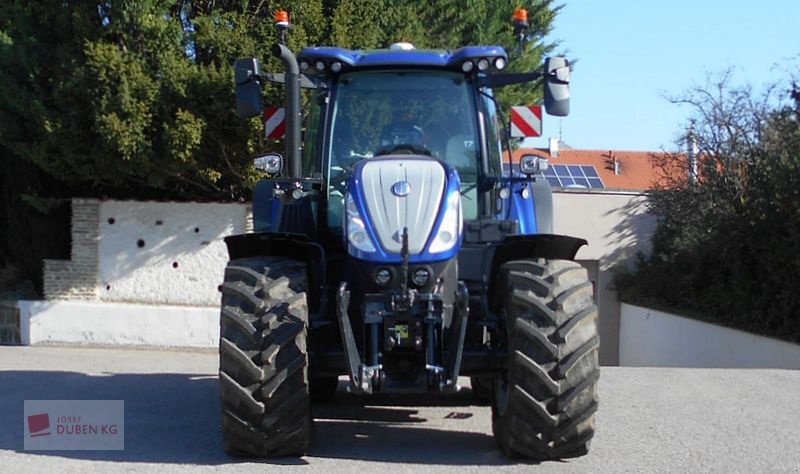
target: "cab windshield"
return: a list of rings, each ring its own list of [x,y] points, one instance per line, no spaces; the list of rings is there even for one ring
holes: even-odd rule
[[[397,72],[345,73],[340,77],[334,98],[330,147],[331,166],[344,168],[361,159],[385,154],[406,153],[428,155],[444,160],[458,169],[472,168],[471,175],[477,170],[477,143],[476,118],[473,94],[463,75],[454,73],[417,71]]]
[[[340,75],[332,98],[331,133],[328,144],[330,191],[338,196],[337,188],[341,189],[348,171],[357,161],[387,154],[405,154],[428,155],[445,161],[458,171],[462,184],[462,193],[474,188],[478,177],[479,155],[477,120],[473,90],[462,74],[439,71],[389,71],[385,72],[359,72]],[[476,194],[463,194],[464,218],[475,218],[477,213]],[[338,223],[332,219],[331,226],[336,227]]]

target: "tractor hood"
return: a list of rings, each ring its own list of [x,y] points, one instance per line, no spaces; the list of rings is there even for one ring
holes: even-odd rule
[[[349,253],[358,258],[371,261],[398,262],[402,260],[403,231],[407,228],[409,260],[413,262],[429,262],[450,259],[456,255],[461,245],[462,225],[459,177],[453,169],[441,161],[428,157],[408,155],[397,155],[364,160],[357,164],[348,184],[348,192],[345,198],[345,236]]]

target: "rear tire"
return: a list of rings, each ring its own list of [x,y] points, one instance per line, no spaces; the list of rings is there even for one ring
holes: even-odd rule
[[[520,260],[506,263],[501,268],[500,295],[507,328],[509,360],[507,373],[499,375],[495,380],[495,400],[493,404],[493,431],[501,449],[509,457],[523,456],[537,460],[547,460],[575,457],[587,454],[594,431],[594,414],[598,406],[597,383],[599,376],[598,356],[597,309],[593,301],[593,290],[585,269],[575,262],[558,260],[547,261]]]
[[[278,257],[257,257],[233,260],[226,267],[222,293],[219,382],[222,405],[222,432],[226,451],[231,455],[266,457],[305,455],[310,442],[311,422],[307,368],[306,338],[308,315],[306,296],[306,270],[304,262]]]

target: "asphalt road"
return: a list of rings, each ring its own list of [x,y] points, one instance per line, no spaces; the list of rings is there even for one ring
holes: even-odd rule
[[[597,432],[589,455],[571,461],[536,464],[506,460],[495,447],[490,428],[490,408],[475,404],[469,389],[447,398],[386,399],[368,400],[340,392],[335,403],[315,406],[316,432],[311,454],[301,459],[252,461],[230,458],[221,449],[215,354],[208,353],[40,347],[32,348],[0,347],[0,472],[138,472],[194,470],[252,472],[421,472],[466,472],[479,471],[555,473],[572,472],[800,472],[800,371],[627,368],[603,367],[600,385],[601,406],[597,416]],[[125,399],[125,451],[92,451],[28,452],[23,450],[23,403],[25,399]]]

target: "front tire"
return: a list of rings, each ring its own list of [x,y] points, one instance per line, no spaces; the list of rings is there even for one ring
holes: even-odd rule
[[[306,344],[308,313],[306,297],[306,271],[304,262],[278,257],[258,257],[232,260],[226,268],[222,288],[219,386],[222,403],[222,431],[226,451],[231,455],[266,457],[305,455],[310,442],[311,420],[307,371],[308,363]]]
[[[478,402],[487,404],[492,401],[494,393],[494,377],[472,376],[470,379],[470,383],[473,395]]]
[[[537,460],[548,460],[575,457],[587,454],[594,431],[594,414],[597,408],[597,382],[599,378],[598,354],[597,309],[593,301],[593,290],[585,269],[575,262],[558,260],[520,260],[506,263],[500,269],[500,296],[507,329],[509,359],[507,372],[495,378],[495,400],[493,404],[493,431],[501,449],[509,457],[523,456]]]
[[[320,376],[311,378],[309,387],[311,400],[313,402],[327,402],[332,401],[335,397],[338,386],[338,377],[334,376]]]

